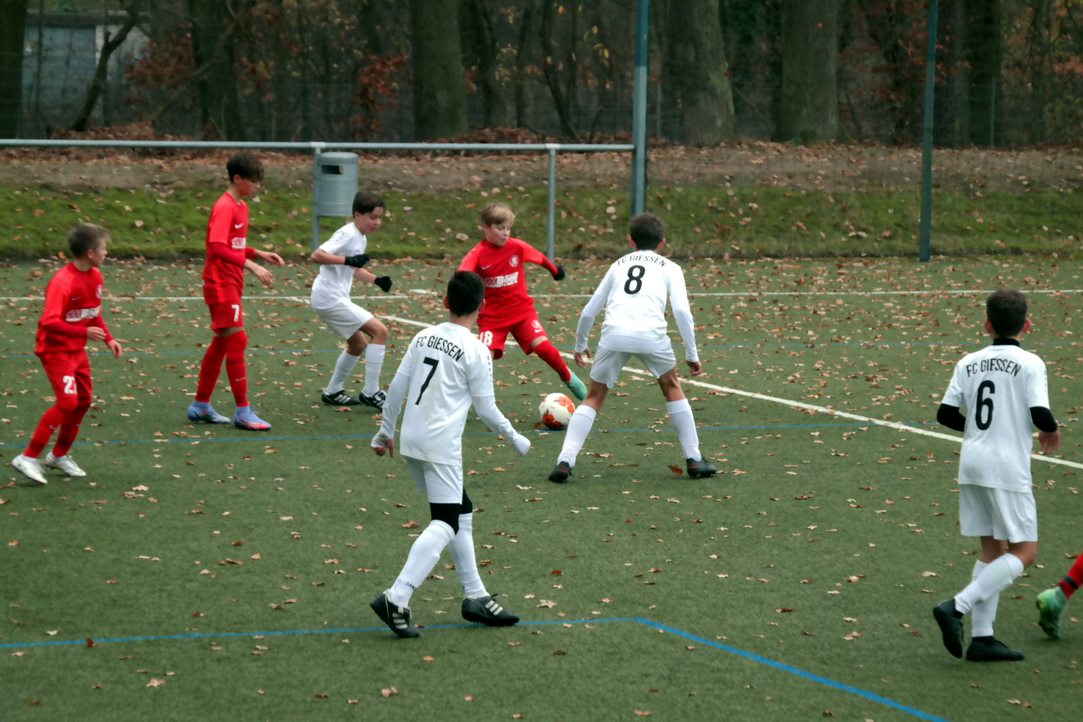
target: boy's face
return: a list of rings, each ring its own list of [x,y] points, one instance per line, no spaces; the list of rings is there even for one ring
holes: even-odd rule
[[[95,247],[87,251],[86,257],[91,267],[100,268],[103,264],[108,254],[107,247],[108,240],[104,239]]]
[[[378,207],[365,214],[354,212],[353,217],[354,223],[360,232],[366,236],[371,234],[380,229],[385,215],[385,208]]]
[[[261,182],[236,175],[233,182],[233,186],[236,190],[239,197],[250,197],[255,195],[260,190]]]
[[[511,234],[512,224],[508,223],[498,223],[491,225],[481,225],[485,235],[485,240],[496,246],[504,246]]]

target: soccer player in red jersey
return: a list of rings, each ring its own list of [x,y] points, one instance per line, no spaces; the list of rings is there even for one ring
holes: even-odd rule
[[[482,277],[485,287],[485,300],[478,319],[479,337],[489,349],[494,359],[503,357],[506,338],[510,332],[525,354],[535,353],[551,367],[578,400],[585,399],[587,387],[569,368],[554,345],[550,342],[536,312],[533,299],[527,291],[524,263],[531,263],[542,266],[559,282],[565,278],[564,268],[554,264],[543,254],[524,241],[510,236],[515,216],[509,207],[499,202],[484,208],[481,213],[482,229],[485,237],[464,258],[458,270],[475,272]]]
[[[100,226],[80,223],[70,234],[68,241],[73,260],[56,273],[46,287],[44,310],[38,324],[35,353],[41,361],[56,397],[56,403],[42,415],[24,452],[12,459],[12,466],[33,482],[44,486],[47,482],[38,459],[55,431],[59,430],[53,450],[46,456],[44,465],[61,471],[70,477],[83,477],[87,475],[67,453],[77,437],[82,419],[90,406],[92,398],[91,366],[85,349],[87,340],[103,341],[117,359],[122,355],[122,346],[110,333],[101,312],[103,277],[99,270],[107,255],[108,232]]]
[[[209,309],[214,336],[203,358],[194,402],[188,407],[187,416],[190,421],[223,424],[229,423],[231,419],[218,413],[210,403],[224,361],[230,386],[236,405],[236,412],[232,421],[237,428],[256,431],[270,430],[271,425],[256,415],[248,400],[245,350],[248,339],[245,331],[242,301],[245,269],[251,272],[266,286],[271,287],[273,280],[271,272],[255,262],[254,258],[280,266],[285,263],[277,253],[259,250],[247,245],[249,211],[244,198],[252,196],[259,190],[263,175],[262,163],[254,156],[244,153],[233,156],[226,165],[231,184],[213,206],[208,224],[206,240],[207,254],[203,274],[204,299]]]

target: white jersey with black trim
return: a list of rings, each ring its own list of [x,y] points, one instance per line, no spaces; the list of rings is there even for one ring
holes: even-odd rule
[[[355,268],[344,264],[322,264],[311,289],[311,306],[316,309],[331,307],[350,299]],[[339,228],[328,240],[318,247],[331,255],[350,256],[365,253],[367,246],[367,238],[352,221]]]
[[[577,329],[576,350],[582,352],[587,348],[590,330],[596,317],[604,307],[605,313],[599,347],[629,352],[665,352],[672,348],[668,335],[668,324],[665,317],[667,301],[671,308],[685,347],[687,361],[699,361],[691,311],[683,271],[677,263],[651,250],[637,250],[624,255],[611,265],[601,283],[581,313]]]
[[[399,410],[405,402],[398,448],[402,455],[422,460],[445,464],[462,464],[462,434],[472,405],[477,406],[479,415],[499,433],[515,433],[510,423],[495,409],[491,353],[471,330],[459,324],[445,322],[419,332],[412,340],[389,388],[383,411],[381,432],[392,437]]]
[[[966,419],[959,469],[959,483],[998,488],[1013,491],[1030,492],[1032,479],[1030,457],[1033,445],[1031,407],[1050,408],[1046,366],[1040,357],[1014,344],[998,343],[967,355],[958,363],[941,403],[966,409]]]

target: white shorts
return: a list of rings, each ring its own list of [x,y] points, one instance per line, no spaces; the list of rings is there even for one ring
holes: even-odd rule
[[[374,315],[358,305],[348,300],[344,300],[335,306],[324,308],[313,308],[317,315],[333,333],[347,339],[354,335],[362,326],[374,317]]]
[[[672,348],[659,352],[638,352],[620,351],[603,348],[599,348],[594,358],[589,377],[594,381],[604,384],[609,388],[613,387],[619,379],[622,369],[631,357],[638,358],[643,365],[657,378],[672,370],[676,367],[676,358]]]
[[[969,484],[959,484],[960,523],[961,535],[976,537],[984,536],[1012,543],[1038,540],[1038,528],[1035,499],[1030,492],[1018,492]]]
[[[464,485],[461,465],[455,464],[441,464],[404,456],[408,468],[415,481],[418,490],[427,494],[429,503],[438,504],[462,504]]]

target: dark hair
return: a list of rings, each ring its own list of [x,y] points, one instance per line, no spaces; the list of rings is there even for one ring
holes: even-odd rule
[[[235,177],[239,176],[243,179],[258,183],[262,181],[263,177],[263,166],[259,159],[252,155],[247,153],[240,153],[231,157],[227,163],[227,170],[231,184]]]
[[[73,258],[82,258],[91,250],[98,248],[109,239],[109,232],[101,226],[87,223],[81,223],[74,228],[68,238],[69,249]]]
[[[637,249],[646,250],[656,250],[665,237],[664,223],[657,217],[649,213],[641,213],[631,219],[629,227],[629,234]]]
[[[998,338],[1009,338],[1018,335],[1023,329],[1027,319],[1028,304],[1024,294],[1016,290],[1000,289],[993,293],[987,300],[986,305],[987,317],[995,333]]]
[[[378,208],[384,208],[386,211],[386,206],[382,197],[375,193],[366,191],[359,191],[354,198],[352,208],[353,213],[367,214]]]
[[[467,316],[477,311],[480,307],[485,295],[485,288],[481,278],[477,273],[466,271],[456,271],[448,282],[447,291],[447,298],[449,310],[456,316]]]

